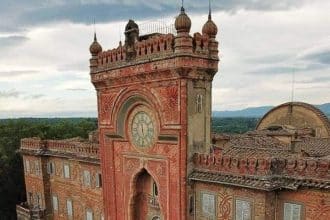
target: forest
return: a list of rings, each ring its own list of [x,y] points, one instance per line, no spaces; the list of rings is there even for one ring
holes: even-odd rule
[[[28,137],[39,137],[43,139],[61,139],[77,137],[87,138],[89,132],[97,129],[97,118],[25,118],[23,119],[0,119],[0,215],[0,219],[5,219],[7,220],[16,219],[16,205],[26,200],[22,159],[20,155],[17,151],[20,145],[20,139]],[[212,128],[213,132],[236,133],[242,133],[254,129],[258,120],[255,118],[212,118]]]

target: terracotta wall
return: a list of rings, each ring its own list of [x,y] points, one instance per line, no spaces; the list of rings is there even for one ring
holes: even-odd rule
[[[26,173],[25,177],[26,185],[26,192],[42,193],[44,207],[47,207],[47,212],[48,218],[56,220],[57,219],[68,219],[66,203],[67,199],[71,200],[73,205],[73,219],[85,219],[86,211],[88,209],[92,211],[94,219],[100,219],[103,214],[103,210],[102,187],[97,187],[96,182],[97,174],[100,173],[100,165],[61,158],[53,157],[46,158],[30,156],[23,156],[23,158],[31,161],[36,160],[44,160],[43,165],[43,175],[37,176],[32,173]],[[83,183],[83,173],[84,169],[90,171],[91,181],[91,186],[85,186]],[[47,163],[51,161],[55,164],[55,173],[50,176],[47,172]],[[70,178],[64,178],[63,172],[63,165],[67,163],[70,167]],[[58,204],[59,208],[58,211],[53,212],[52,195],[56,195],[58,199]]]

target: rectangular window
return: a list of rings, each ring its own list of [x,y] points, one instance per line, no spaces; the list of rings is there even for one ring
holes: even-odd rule
[[[244,200],[236,199],[235,205],[236,211],[235,209],[236,215],[236,216],[235,220],[251,220],[252,218],[252,209],[251,202]]]
[[[67,214],[69,218],[72,218],[73,216],[73,209],[72,200],[67,200],[66,204],[67,206]]]
[[[26,172],[29,173],[30,171],[30,164],[29,160],[25,160]]]
[[[34,203],[33,198],[33,193],[32,192],[28,192],[28,201],[29,205],[33,205],[33,201]]]
[[[52,201],[53,209],[54,211],[58,211],[58,197],[54,195],[52,197]]]
[[[284,220],[301,220],[301,215],[302,205],[291,203],[284,203]]]
[[[92,210],[86,210],[86,220],[93,220],[93,214]]]
[[[55,173],[55,163],[53,162],[48,162],[47,165],[47,173],[50,175],[54,175]]]
[[[205,216],[209,218],[210,219],[215,219],[216,215],[215,210],[215,205],[216,201],[215,195],[207,193],[202,193],[202,210],[203,216]]]
[[[102,178],[101,173],[97,173],[96,180],[96,187],[100,188],[101,186],[102,188]]]
[[[90,171],[86,170],[84,170],[83,173],[83,182],[85,186],[91,186],[91,180]]]
[[[40,175],[41,171],[40,173],[40,165],[39,161],[36,161],[34,162],[35,166],[35,173],[36,175]]]
[[[39,193],[37,194],[36,195],[36,206],[39,208],[43,207],[42,206],[41,194]]]
[[[68,164],[64,164],[64,170],[63,168],[64,172],[64,178],[70,178],[70,166]]]

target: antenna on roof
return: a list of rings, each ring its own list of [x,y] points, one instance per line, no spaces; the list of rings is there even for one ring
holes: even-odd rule
[[[182,0],[182,9],[184,6],[184,0]]]
[[[293,124],[292,123],[292,117],[293,109],[294,93],[295,77],[295,67],[293,67],[292,71],[292,75],[291,90],[291,102],[289,106],[289,125]]]
[[[291,100],[292,104],[294,100],[294,94],[295,96],[294,92],[295,86],[295,68],[293,68],[292,75],[292,80],[291,95]]]

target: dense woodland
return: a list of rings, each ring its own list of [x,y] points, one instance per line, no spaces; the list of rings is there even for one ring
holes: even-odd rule
[[[60,119],[56,118],[48,119],[42,119],[28,118],[26,119],[6,119],[0,120],[0,219],[5,219],[7,220],[16,219],[15,205],[26,200],[22,159],[17,151],[20,144],[20,139],[28,137],[39,137],[45,139],[61,139],[81,136],[79,137],[87,138],[89,132],[97,129],[97,119],[93,118],[70,118]],[[238,133],[243,133],[249,130],[254,130],[258,119],[252,118],[213,118],[212,123],[212,128],[213,132]]]

